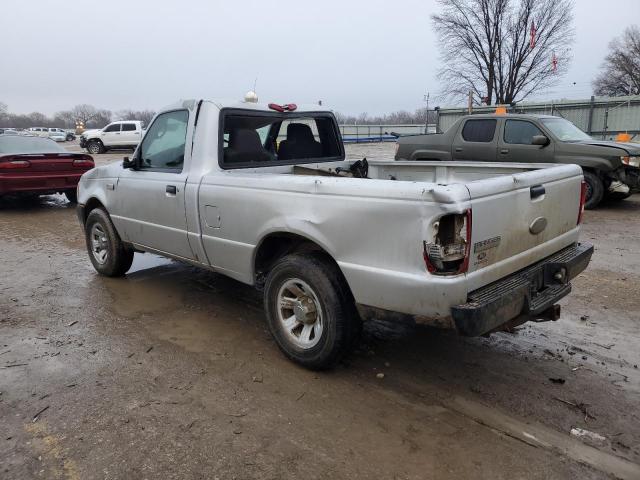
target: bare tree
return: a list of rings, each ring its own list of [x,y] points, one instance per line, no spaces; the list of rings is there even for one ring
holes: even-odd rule
[[[76,121],[79,121],[87,125],[99,115],[99,111],[94,106],[87,104],[80,104],[73,107],[71,111]]]
[[[54,123],[58,126],[62,126],[66,128],[74,128],[76,125],[76,118],[74,113],[70,109],[65,111],[59,111],[54,114]]]
[[[431,16],[441,46],[441,55],[444,65],[439,72],[439,79],[444,85],[442,97],[452,99],[466,99],[470,91],[474,93],[474,103],[507,104],[520,101],[532,94],[552,86],[568,68],[574,32],[572,25],[573,0],[438,0],[442,7],[442,13]]]
[[[144,110],[138,111],[126,109],[115,112],[115,118],[122,120],[138,120],[143,122],[143,125],[148,126],[155,115],[155,112],[150,110]]]
[[[613,96],[640,95],[640,28],[634,25],[627,28],[621,36],[610,42],[609,51],[602,66],[602,71],[592,84],[596,95]]]
[[[364,125],[386,125],[417,124],[423,124],[426,122],[431,124],[435,123],[437,113],[433,110],[428,110],[423,107],[412,113],[403,110],[381,115],[371,116],[365,113],[358,116],[349,115],[345,115],[339,112],[335,112],[337,122],[341,125],[357,124]]]

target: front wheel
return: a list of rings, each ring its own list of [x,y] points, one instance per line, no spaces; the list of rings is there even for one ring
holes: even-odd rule
[[[264,300],[269,328],[279,347],[287,357],[306,368],[315,369],[325,369],[333,367],[349,350],[357,333],[360,321],[350,291],[337,266],[326,256],[314,253],[288,255],[280,260],[269,273],[265,285]]]
[[[123,276],[129,269],[133,261],[134,252],[123,244],[108,215],[104,210],[97,208],[90,212],[85,223],[85,235],[87,248],[90,259],[94,267],[100,274],[112,277]]]
[[[595,174],[588,171],[583,171],[584,179],[586,183],[586,194],[585,209],[594,209],[599,205],[603,198],[605,189],[602,180]]]
[[[92,154],[100,154],[104,152],[104,147],[102,143],[98,140],[90,140],[86,148],[88,152]]]

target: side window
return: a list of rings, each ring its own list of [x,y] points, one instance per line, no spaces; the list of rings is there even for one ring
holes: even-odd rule
[[[119,132],[120,130],[120,124],[114,124],[107,126],[104,130],[104,132]]]
[[[174,170],[181,171],[183,166],[188,118],[188,111],[184,110],[179,110],[161,114],[157,117],[150,127],[145,136],[140,148],[140,152],[143,168],[153,168],[167,170]]]
[[[494,119],[480,119],[476,120],[467,120],[463,128],[462,133],[463,139],[468,142],[480,142],[487,143],[492,141],[494,137],[497,121]]]
[[[136,129],[136,128],[135,124],[131,123],[126,123],[122,124],[122,131],[135,131]]]
[[[540,129],[530,122],[519,120],[507,120],[505,125],[504,138],[505,143],[512,144],[532,145],[532,140],[535,135],[544,135],[540,130]]]

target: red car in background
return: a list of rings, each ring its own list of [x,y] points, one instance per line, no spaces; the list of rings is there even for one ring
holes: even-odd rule
[[[9,194],[41,195],[57,193],[64,193],[69,201],[75,203],[77,199],[76,194],[76,188],[81,175],[95,166],[92,157],[86,154],[74,153],[69,152],[55,142],[47,138],[9,134],[1,134],[0,139],[0,197]]]

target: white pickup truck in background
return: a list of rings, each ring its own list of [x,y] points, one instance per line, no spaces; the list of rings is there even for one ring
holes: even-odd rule
[[[94,154],[103,153],[111,149],[135,149],[140,142],[143,135],[143,123],[140,121],[117,121],[109,124],[102,129],[86,130],[81,134],[79,142],[81,147],[86,149],[89,153]]]
[[[331,112],[285,105],[190,100],[172,106],[158,113],[131,159],[96,168],[83,175],[78,188],[78,215],[84,229],[89,257],[97,271],[108,276],[123,276],[131,266],[134,252],[152,252],[214,271],[264,290],[264,304],[269,327],[283,353],[308,368],[326,368],[335,364],[353,345],[363,320],[373,315],[409,316],[418,321],[449,326],[464,335],[481,335],[529,321],[556,320],[560,312],[556,302],[571,291],[570,280],[587,267],[594,247],[577,242],[586,192],[580,166],[466,162],[346,161],[338,126]]]

